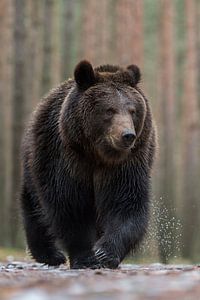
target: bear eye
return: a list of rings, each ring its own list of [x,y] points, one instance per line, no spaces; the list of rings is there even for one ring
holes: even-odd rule
[[[133,117],[134,116],[136,112],[133,108],[131,111],[130,109],[130,113]]]
[[[111,116],[116,112],[114,110],[110,108],[111,109],[107,109],[106,112],[107,116]]]

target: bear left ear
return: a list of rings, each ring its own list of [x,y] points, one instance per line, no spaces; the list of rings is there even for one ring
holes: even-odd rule
[[[91,86],[95,83],[95,76],[94,71],[92,66],[88,61],[84,60],[83,59],[76,67],[74,73],[74,77],[76,82],[80,88],[85,89],[89,88]]]
[[[139,83],[141,79],[141,73],[139,67],[135,65],[129,65],[127,68],[132,77],[134,81],[134,83],[135,85]]]

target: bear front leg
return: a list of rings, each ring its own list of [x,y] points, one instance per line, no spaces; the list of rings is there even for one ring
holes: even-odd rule
[[[138,246],[146,231],[148,223],[149,199],[149,178],[147,169],[135,165],[130,163],[125,166],[114,167],[108,171],[97,172],[95,180],[95,191],[97,211],[98,211],[99,225],[102,229],[103,233],[102,237],[97,241],[94,247],[95,256],[101,265],[100,267],[117,268],[119,264],[125,257],[127,255]]]
[[[147,217],[144,215],[139,217],[135,215],[131,217],[129,216],[127,220],[120,219],[120,216],[114,219],[114,215],[112,221],[108,224],[104,234],[96,243],[94,248],[96,260],[100,263],[101,267],[112,268],[117,268],[121,261],[133,250],[137,247],[139,243],[142,239],[146,231],[147,223]]]
[[[65,241],[65,247],[67,250],[69,257],[70,264],[70,268],[74,269],[93,268],[98,268],[97,263],[98,265],[98,263],[94,255],[94,253],[92,249],[96,241],[96,236],[95,223],[91,224],[88,224],[86,219],[85,224],[79,224],[82,226],[78,227],[78,228],[74,226],[71,230],[71,238],[66,240]]]

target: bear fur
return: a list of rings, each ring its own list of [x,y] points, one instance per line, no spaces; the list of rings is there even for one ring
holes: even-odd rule
[[[28,247],[33,258],[38,262],[50,265],[59,265],[66,262],[65,256],[60,249],[66,250],[68,254],[71,268],[99,268],[103,267],[116,268],[124,258],[128,254],[138,246],[147,229],[149,214],[150,177],[156,146],[156,134],[149,103],[138,86],[140,79],[140,71],[137,66],[132,65],[125,69],[117,66],[105,65],[94,69],[88,61],[81,61],[74,70],[74,79],[70,79],[51,91],[41,102],[34,113],[25,133],[22,145],[22,164],[23,172],[20,197],[23,220]]]

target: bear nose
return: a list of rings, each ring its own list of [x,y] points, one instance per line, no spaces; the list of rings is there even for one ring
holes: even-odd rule
[[[130,146],[133,142],[135,140],[136,136],[135,132],[131,130],[127,130],[125,131],[124,131],[122,135],[122,139],[125,145]]]

